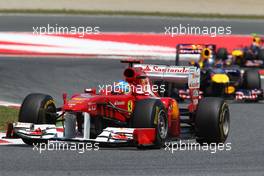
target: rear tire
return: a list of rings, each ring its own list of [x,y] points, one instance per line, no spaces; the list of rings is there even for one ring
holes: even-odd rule
[[[262,61],[263,62],[262,67],[264,67],[264,49],[262,49],[259,51],[258,58],[258,59]]]
[[[249,70],[245,71],[245,72],[243,76],[244,79],[243,80],[244,88],[247,89],[261,89],[261,81],[260,76],[257,70]]]
[[[18,122],[23,122],[37,124],[56,124],[56,116],[47,113],[56,113],[56,107],[53,99],[51,96],[43,94],[33,93],[34,94],[29,94],[24,100],[20,109],[18,120]],[[33,145],[33,143],[39,143],[36,141],[34,141],[30,139],[22,139],[25,143],[29,145]]]
[[[132,127],[135,128],[155,128],[156,130],[156,141],[155,141],[154,145],[159,148],[163,147],[166,139],[168,135],[168,122],[167,113],[165,108],[162,102],[158,99],[143,99],[145,100],[140,100],[136,102],[136,104],[132,119]]]
[[[197,142],[201,144],[206,143],[208,144],[213,143],[224,143],[228,137],[230,126],[229,110],[228,106],[222,98],[219,98],[207,97],[205,98],[204,98],[199,102],[197,111],[195,119],[195,129],[197,138]]]

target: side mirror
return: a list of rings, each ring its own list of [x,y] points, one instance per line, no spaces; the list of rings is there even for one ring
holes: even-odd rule
[[[96,89],[94,88],[88,88],[84,89],[84,91],[85,93],[96,94]]]

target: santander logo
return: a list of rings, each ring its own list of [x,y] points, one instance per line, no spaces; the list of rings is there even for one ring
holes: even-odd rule
[[[181,73],[185,74],[189,73],[189,69],[188,67],[178,66],[167,66],[151,65],[139,65],[135,66],[138,67],[142,69],[145,73],[151,72],[162,73]]]

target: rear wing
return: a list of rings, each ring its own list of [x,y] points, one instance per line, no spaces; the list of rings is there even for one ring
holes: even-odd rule
[[[199,89],[200,87],[200,69],[196,67],[192,66],[171,66],[161,65],[141,64],[134,64],[133,66],[134,68],[138,68],[144,72],[148,78],[154,81],[167,81],[173,83],[179,84],[181,85],[188,84],[189,89]]]
[[[212,44],[179,44],[177,45],[176,46],[176,54],[175,65],[180,65],[181,62],[189,62],[193,61],[198,62],[204,49],[208,48],[211,52],[209,57],[214,57],[216,52],[216,45]]]

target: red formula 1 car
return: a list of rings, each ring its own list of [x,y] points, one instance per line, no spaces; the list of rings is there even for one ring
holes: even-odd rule
[[[151,146],[162,147],[167,140],[178,139],[182,138],[182,128],[186,129],[190,138],[195,139],[201,143],[224,143],[229,133],[229,110],[228,106],[222,98],[206,98],[199,100],[199,95],[200,71],[196,67],[188,66],[170,66],[142,64],[138,61],[122,61],[129,64],[129,67],[124,70],[125,81],[110,87],[103,89],[96,93],[95,89],[86,89],[84,93],[77,94],[73,95],[69,100],[65,94],[63,95],[64,103],[62,107],[56,108],[53,98],[51,96],[43,94],[30,94],[24,100],[20,110],[18,122],[14,124],[14,130],[16,134],[22,138],[24,142],[31,145],[35,143],[51,141],[56,141],[97,142],[101,144],[130,144],[138,146]],[[180,108],[176,100],[170,97],[161,97],[163,87],[156,87],[150,82],[160,80],[170,81],[179,84],[184,84],[188,83],[191,100],[187,108]],[[58,137],[55,125],[57,121],[63,121],[64,135]]]

